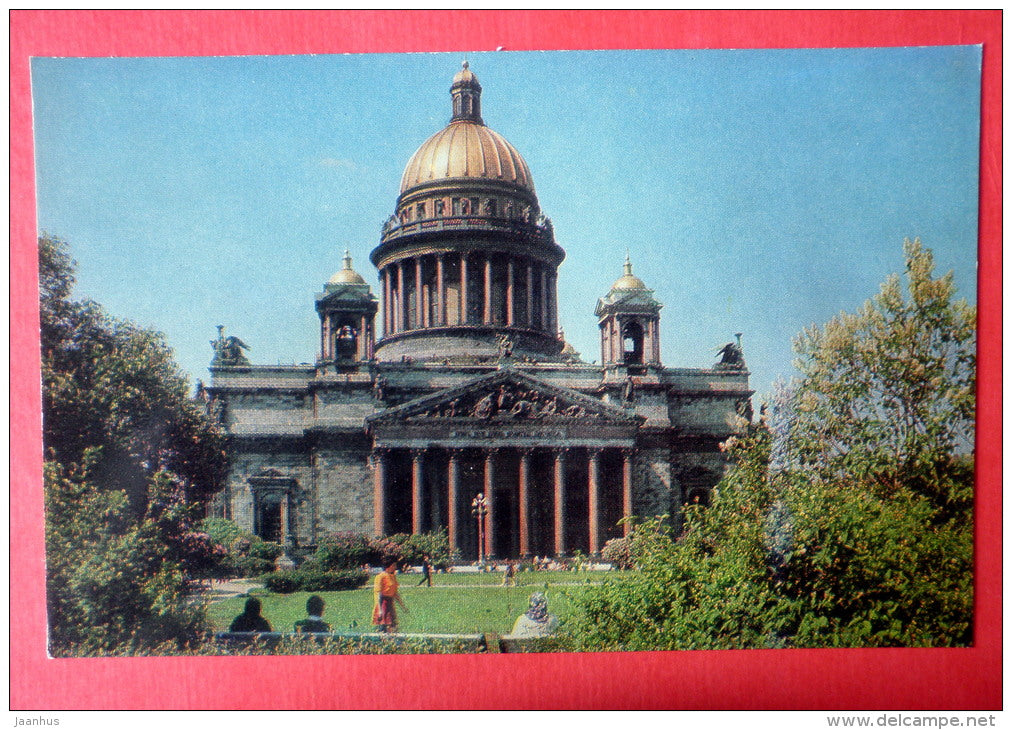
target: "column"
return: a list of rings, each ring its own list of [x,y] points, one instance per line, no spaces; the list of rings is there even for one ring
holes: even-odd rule
[[[420,534],[422,531],[422,515],[423,503],[422,505],[423,466],[424,450],[418,449],[411,449],[412,463],[412,476],[411,480],[412,496],[412,534]]]
[[[487,325],[492,324],[492,263],[490,253],[485,257],[484,276],[484,300],[483,323]]]
[[[588,478],[588,513],[589,525],[588,534],[589,538],[588,553],[597,554],[600,550],[599,527],[599,486],[600,464],[600,449],[589,449]]]
[[[389,336],[392,332],[392,326],[391,322],[392,316],[392,307],[391,284],[388,267],[381,270],[381,275],[383,286],[383,309],[384,313],[383,320],[384,336]]]
[[[415,287],[416,315],[414,325],[414,329],[420,329],[424,327],[424,314],[425,310],[423,293],[422,278],[422,256],[415,257]]]
[[[557,282],[557,276],[553,273],[548,276],[549,284],[546,294],[546,298],[548,301],[548,310],[549,324],[548,331],[554,335],[558,333],[557,306],[557,296],[556,292]]]
[[[659,319],[650,320],[652,324],[653,346],[653,361],[659,364],[661,361],[659,333]]]
[[[321,334],[321,357],[324,359],[330,359],[333,357],[330,346],[331,338],[331,319],[330,315],[326,315],[323,319]]]
[[[281,534],[280,541],[281,545],[287,547],[289,544],[289,504],[288,493],[286,492],[281,496],[280,505],[280,512]]]
[[[529,495],[530,449],[524,449],[520,452],[519,473],[519,497],[518,501],[519,523],[519,551],[521,556],[526,556],[530,554],[529,535]]]
[[[546,332],[550,332],[548,324],[547,291],[547,278],[545,269],[542,267],[540,272],[541,294],[539,303],[541,316],[540,321],[541,324],[540,329]]]
[[[460,264],[460,295],[459,297],[460,309],[459,324],[467,324],[468,297],[467,280],[467,257],[465,253],[461,253]]]
[[[447,325],[446,297],[444,277],[444,257],[442,253],[438,253],[436,259],[436,283],[437,309],[437,322],[433,323],[439,326],[443,326]]]
[[[565,509],[564,492],[565,482],[564,475],[565,449],[559,449],[555,453],[553,476],[554,496],[554,551],[556,556],[560,556],[566,551],[564,534],[565,518]]]
[[[623,479],[622,483],[623,505],[623,518],[629,518],[633,515],[632,502],[632,467],[633,449],[622,449],[623,463]],[[623,536],[628,537],[632,528],[631,522],[627,519],[623,524]]]
[[[387,453],[385,449],[374,449],[373,455],[374,465],[374,535],[379,536],[383,535],[385,531],[386,519],[385,509],[386,505],[386,496],[385,492],[387,465]]]
[[[511,328],[514,324],[514,262],[512,257],[508,257],[507,262],[507,279],[506,302],[506,325]]]
[[[448,514],[448,536],[449,548],[451,553],[458,548],[458,507],[457,503],[459,490],[459,449],[449,449],[447,482],[448,488],[447,494]]]
[[[533,269],[532,264],[528,261],[526,268],[526,310],[527,328],[533,328]]]
[[[488,449],[486,453],[484,467],[484,492],[487,505],[487,512],[485,520],[485,531],[487,556],[493,556],[495,552],[494,506],[494,485],[495,481],[494,464],[495,449]]]
[[[397,318],[395,325],[397,332],[401,332],[405,329],[407,322],[406,314],[407,300],[405,296],[405,289],[404,282],[405,282],[403,262],[398,262],[398,282],[397,287],[398,295]]]

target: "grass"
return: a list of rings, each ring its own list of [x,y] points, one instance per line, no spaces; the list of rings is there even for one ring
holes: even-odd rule
[[[590,584],[622,574],[590,572],[539,572],[519,574],[517,587],[502,587],[502,574],[437,574],[433,576],[433,587],[417,586],[421,576],[417,574],[399,575],[400,593],[408,608],[407,612],[399,611],[400,631],[408,633],[508,633],[517,617],[526,610],[531,592],[540,591],[547,593],[550,611],[564,622],[573,609],[573,597],[592,588]],[[323,617],[335,631],[370,632],[373,596],[371,582],[365,587],[357,590],[318,593],[327,604]],[[253,590],[262,602],[262,612],[276,631],[291,631],[295,621],[305,618],[305,602],[311,593],[273,594],[263,590]],[[239,596],[209,605],[208,616],[216,630],[227,630],[232,619],[242,611],[245,597]]]

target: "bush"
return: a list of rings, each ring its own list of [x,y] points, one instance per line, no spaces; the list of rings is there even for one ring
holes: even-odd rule
[[[341,570],[356,569],[365,564],[378,564],[381,559],[381,555],[371,543],[370,538],[363,534],[348,532],[340,532],[326,537],[321,540],[315,554],[308,562],[322,570]]]
[[[601,558],[603,562],[611,563],[617,569],[624,570],[633,569],[634,562],[629,538],[615,538],[607,541],[601,553]]]
[[[230,520],[219,518],[206,518],[199,524],[199,529],[208,536],[211,542],[227,554],[222,555],[218,554],[218,561],[213,573],[215,577],[233,576],[238,577],[248,577],[255,576],[274,570],[274,562],[283,552],[282,546],[277,543],[265,541],[252,533],[243,529]]]
[[[319,591],[331,591],[352,590],[363,586],[368,579],[368,574],[363,571],[327,571],[308,569],[298,569],[270,574],[265,578],[264,585],[268,590],[277,593],[292,593],[298,591],[314,592]]]
[[[273,562],[283,553],[283,549],[281,545],[275,542],[263,541],[258,538],[251,542],[248,553],[250,557]]]

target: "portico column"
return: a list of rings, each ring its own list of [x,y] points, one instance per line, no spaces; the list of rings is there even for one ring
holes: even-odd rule
[[[487,505],[487,512],[485,519],[486,553],[488,557],[494,556],[495,552],[494,512],[495,508],[494,491],[495,476],[494,469],[494,461],[495,449],[486,450],[484,469],[484,492]]]
[[[386,498],[385,489],[386,485],[387,453],[385,449],[377,449],[373,451],[374,469],[374,534],[380,537],[385,531],[386,513],[385,515]]]
[[[484,269],[484,300],[483,323],[487,325],[492,323],[492,266],[491,255],[486,255]]]
[[[457,502],[459,490],[459,450],[450,448],[449,452],[447,481],[448,525],[448,539],[450,552],[453,553],[458,547],[458,509]]]
[[[444,277],[444,255],[441,253],[436,256],[436,283],[437,309],[437,326],[443,326],[447,325],[446,297]]]
[[[514,264],[512,256],[507,258],[507,280],[506,303],[506,325],[511,328],[514,324]]]
[[[554,496],[554,551],[557,556],[562,555],[566,550],[564,533],[565,521],[565,508],[564,493],[565,481],[564,477],[565,449],[559,449],[555,453],[553,476]]]
[[[623,518],[627,518],[623,523],[623,533],[624,537],[628,537],[632,529],[629,519],[633,514],[632,495],[632,463],[633,451],[630,449],[622,449],[623,465],[623,481],[622,485],[623,503]]]
[[[422,280],[422,256],[415,257],[415,287],[416,315],[414,325],[414,329],[420,329],[424,327],[424,313],[425,311],[424,302]]]
[[[460,294],[459,299],[460,313],[458,321],[461,324],[467,324],[468,312],[467,264],[467,257],[465,253],[461,253],[460,262]]]
[[[588,476],[588,514],[589,524],[588,533],[589,539],[588,550],[589,554],[598,554],[600,549],[599,530],[599,487],[600,449],[591,449],[589,453]]]
[[[423,466],[424,450],[418,449],[411,450],[412,462],[412,477],[411,481],[412,495],[412,534],[420,534],[422,531],[422,498]]]
[[[518,509],[519,515],[519,551],[521,556],[526,556],[530,554],[529,537],[529,494],[530,450],[526,448],[520,452]]]

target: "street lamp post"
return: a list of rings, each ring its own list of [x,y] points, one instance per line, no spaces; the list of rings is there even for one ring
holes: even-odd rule
[[[486,553],[485,544],[485,534],[484,525],[485,517],[488,513],[488,506],[484,493],[478,493],[472,501],[472,515],[477,519],[478,535],[478,549],[479,565],[484,564],[484,557]]]

